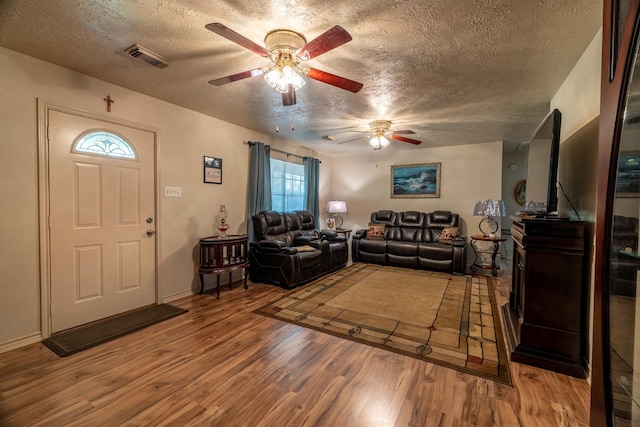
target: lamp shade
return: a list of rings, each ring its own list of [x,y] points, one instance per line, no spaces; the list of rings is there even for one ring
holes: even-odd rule
[[[473,216],[488,216],[501,217],[506,215],[506,211],[504,203],[502,200],[496,200],[489,199],[485,200],[478,200],[475,205],[473,212]]]
[[[486,200],[478,200],[474,206],[473,215],[476,216],[485,216],[485,218],[479,222],[479,229],[484,236],[494,237],[498,229],[498,222],[490,216],[498,217],[505,216],[506,212],[505,206],[502,200],[496,200],[488,199]]]
[[[348,212],[347,208],[346,203],[345,201],[337,200],[332,200],[327,203],[327,210],[325,210],[329,213],[335,214],[346,213]]]

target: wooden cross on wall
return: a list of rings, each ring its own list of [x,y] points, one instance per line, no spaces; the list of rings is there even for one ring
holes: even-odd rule
[[[107,103],[107,112],[111,112],[111,104],[116,102],[110,97],[110,95],[107,95],[107,97],[102,99]]]

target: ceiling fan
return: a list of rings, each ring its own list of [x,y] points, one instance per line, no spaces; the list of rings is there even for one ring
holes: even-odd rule
[[[370,138],[369,143],[375,150],[382,149],[390,145],[389,139],[410,143],[418,146],[422,141],[402,136],[400,135],[415,134],[415,131],[407,130],[391,131],[390,128],[392,122],[389,120],[375,120],[369,123],[370,130],[369,133]],[[338,143],[341,144],[364,138],[364,136],[360,137],[340,142]]]
[[[296,104],[296,91],[306,83],[300,74],[319,81],[356,93],[363,87],[361,83],[320,70],[308,67],[301,68],[300,63],[316,57],[352,40],[350,34],[340,26],[336,25],[310,42],[302,35],[290,30],[274,30],[267,34],[264,41],[265,47],[259,45],[232,30],[220,23],[211,23],[204,26],[209,30],[255,53],[271,60],[273,65],[267,68],[258,68],[208,81],[212,85],[217,86],[264,74],[264,78],[268,84],[282,94],[283,105],[288,106]]]

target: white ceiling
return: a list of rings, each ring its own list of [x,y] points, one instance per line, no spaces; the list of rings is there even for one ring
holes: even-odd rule
[[[601,26],[602,0],[278,0],[259,2],[252,0],[209,1],[111,0],[1,0],[0,5],[0,46],[263,133],[275,135],[276,125],[281,129],[277,136],[328,155],[353,154],[367,149],[366,138],[339,145],[339,142],[366,134],[370,120],[392,119],[392,130],[412,129],[417,134],[410,136],[423,141],[419,148],[499,141],[515,143],[527,140],[549,110],[549,102]],[[204,28],[211,22],[219,22],[260,45],[270,30],[289,29],[299,32],[310,41],[337,24],[349,31],[353,40],[307,62],[308,66],[364,83],[364,88],[356,94],[307,78],[307,84],[297,92],[297,105],[283,108],[281,97],[258,76],[217,87],[207,84],[212,79],[270,65],[270,61]],[[127,56],[123,50],[136,43],[174,62],[169,68],[159,69]],[[394,149],[416,149],[410,144],[393,141]],[[321,138],[330,134],[336,141]],[[295,131],[289,130],[294,120]]]

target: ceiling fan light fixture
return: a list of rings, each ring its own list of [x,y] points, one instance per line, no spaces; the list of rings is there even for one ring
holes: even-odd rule
[[[281,79],[282,78],[282,74],[280,70],[276,67],[274,67],[265,74],[264,75],[264,79],[267,83],[267,84],[273,88],[275,88],[278,83]]]
[[[292,53],[304,46],[307,42],[306,38],[301,34],[290,30],[279,29],[269,32],[265,37],[264,42],[266,49],[272,52],[274,63],[277,59],[277,54],[279,50],[287,50]]]
[[[273,68],[264,75],[264,78],[268,85],[270,86],[280,93],[285,93],[289,92],[289,85],[293,85],[294,91],[299,89],[305,84],[305,80],[291,67],[286,65],[281,68],[277,66]]]
[[[375,150],[382,148],[384,148],[390,145],[390,141],[385,137],[382,135],[376,135],[370,139],[369,143],[374,149]]]
[[[369,124],[371,132],[376,135],[380,132],[383,134],[389,131],[392,122],[388,120],[375,120],[369,123]]]

